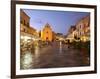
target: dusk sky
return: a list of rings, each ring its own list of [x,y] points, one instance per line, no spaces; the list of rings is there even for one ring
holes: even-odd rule
[[[30,18],[30,26],[31,26],[37,30],[38,31],[39,31],[44,27],[46,23],[49,23],[54,32],[59,33],[63,33],[65,36],[67,34],[68,30],[72,24],[73,25],[74,25],[82,18],[89,15],[91,13],[85,12],[78,12],[64,11],[60,11],[46,10],[42,10],[28,9],[24,9],[24,11]]]

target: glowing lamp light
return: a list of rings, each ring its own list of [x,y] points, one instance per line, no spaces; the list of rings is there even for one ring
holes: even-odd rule
[[[81,40],[84,42],[86,42],[88,39],[88,37],[84,36],[80,38],[82,39]]]

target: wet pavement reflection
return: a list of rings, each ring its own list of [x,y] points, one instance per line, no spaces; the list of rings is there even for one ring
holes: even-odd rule
[[[39,68],[49,68],[64,67],[72,67],[85,66],[89,66],[90,64],[90,62],[89,57],[88,57],[83,54],[85,53],[81,51],[76,49],[70,48],[68,48],[68,46],[63,44],[60,42],[53,42],[53,43],[44,47],[40,47],[38,46],[34,48],[34,51],[29,50],[22,52],[21,53],[20,60],[21,58],[20,63],[20,68],[23,69],[32,69],[36,68],[34,69]]]

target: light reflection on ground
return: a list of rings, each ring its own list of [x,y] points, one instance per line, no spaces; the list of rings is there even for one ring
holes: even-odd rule
[[[25,51],[22,53],[21,52],[21,57],[20,68],[23,69],[27,69],[42,68],[48,68],[63,67],[71,67],[84,66],[88,66],[90,65],[90,61],[89,58],[91,57],[86,57],[82,51],[80,52],[79,50],[71,49],[73,48],[68,48],[67,45],[63,45],[62,43],[52,43],[52,45],[44,46],[46,47],[40,48],[39,46],[35,47],[34,51],[29,51],[31,50]]]
[[[21,59],[22,62],[21,63],[23,67],[23,69],[31,68],[32,67],[33,59],[33,54],[32,56],[31,52],[27,51],[25,52],[23,53],[25,53]]]

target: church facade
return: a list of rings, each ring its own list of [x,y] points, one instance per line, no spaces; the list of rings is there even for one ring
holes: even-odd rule
[[[47,23],[44,27],[41,32],[41,37],[42,41],[52,41],[53,39],[53,32],[51,26]]]

